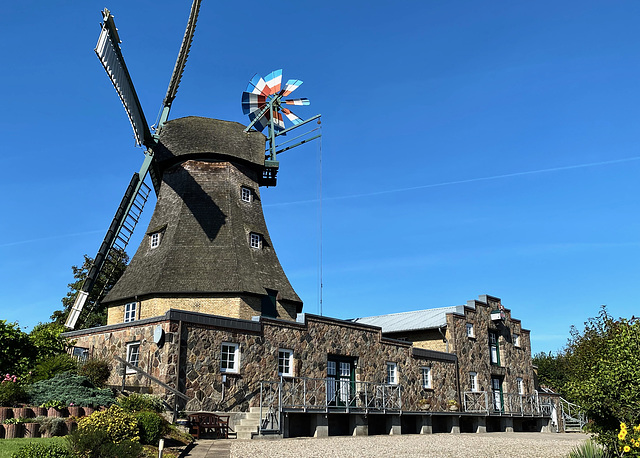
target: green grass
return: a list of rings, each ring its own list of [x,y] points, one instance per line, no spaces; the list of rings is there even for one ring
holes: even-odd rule
[[[67,442],[64,437],[54,437],[52,438],[27,438],[5,439],[0,439],[0,458],[11,458],[12,454],[18,451],[22,447],[30,442],[51,443],[58,443],[64,446]]]

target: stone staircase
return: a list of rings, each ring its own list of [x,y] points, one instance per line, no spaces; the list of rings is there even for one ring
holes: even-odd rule
[[[258,435],[260,422],[260,407],[250,407],[250,411],[235,425],[235,430],[237,434],[237,439],[252,439],[253,437]]]

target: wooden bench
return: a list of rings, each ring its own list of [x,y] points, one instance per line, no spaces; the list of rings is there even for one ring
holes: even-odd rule
[[[221,438],[228,439],[230,430],[229,425],[229,421],[230,415],[220,416],[212,413],[201,412],[189,415],[190,433],[199,439],[201,434],[205,435],[208,434],[213,433],[215,438]]]

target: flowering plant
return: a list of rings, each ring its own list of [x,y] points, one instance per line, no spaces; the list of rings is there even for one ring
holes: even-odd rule
[[[25,391],[21,384],[18,381],[18,376],[7,373],[4,377],[0,376],[2,379],[0,382],[0,406],[13,406],[25,399],[26,395]]]
[[[620,423],[620,430],[618,434],[618,456],[640,457],[640,424],[632,427],[629,431],[625,423]]]

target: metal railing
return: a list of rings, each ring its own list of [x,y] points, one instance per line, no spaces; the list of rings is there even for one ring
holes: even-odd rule
[[[280,430],[280,420],[282,410],[310,412],[326,412],[335,411],[367,413],[373,411],[382,412],[402,410],[402,393],[401,386],[379,383],[319,378],[283,377],[278,381],[260,381],[260,432],[276,431]]]
[[[503,414],[523,416],[550,416],[552,409],[552,402],[550,396],[541,396],[537,393],[531,394],[507,393],[502,393],[495,391],[483,392],[463,392],[464,411],[476,413],[497,414]]]
[[[587,423],[587,419],[585,415],[581,410],[579,406],[564,399],[565,398],[560,397],[560,403],[565,432],[566,431],[581,431],[585,424]]]

